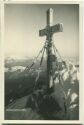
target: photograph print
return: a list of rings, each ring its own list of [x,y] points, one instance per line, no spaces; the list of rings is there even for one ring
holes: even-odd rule
[[[19,4],[4,4],[4,31],[5,29],[4,35],[5,43],[4,41],[5,49],[5,73],[4,71],[5,77],[4,89],[5,97],[5,116],[4,116],[6,120],[79,120],[79,62],[79,4]]]

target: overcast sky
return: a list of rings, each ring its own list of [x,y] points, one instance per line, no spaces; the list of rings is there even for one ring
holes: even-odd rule
[[[53,38],[56,46],[62,56],[69,57],[78,57],[79,55],[79,10],[78,5],[61,5],[57,4],[51,5],[44,4],[46,5],[40,4],[9,4],[5,5],[5,55],[8,56],[15,56],[20,57],[27,56],[31,57],[33,56],[37,56],[37,55],[39,51],[42,47],[46,39],[46,37],[39,37],[39,30],[45,28],[46,24],[46,13],[47,9],[52,8],[53,8],[54,12],[54,17],[53,25],[55,25],[57,23],[63,23],[63,32],[57,33],[54,34]]]

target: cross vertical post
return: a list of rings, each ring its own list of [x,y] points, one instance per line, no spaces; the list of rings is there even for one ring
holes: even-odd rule
[[[51,8],[47,10],[47,26],[52,26],[53,24],[53,9]]]
[[[47,83],[48,87],[48,88],[52,86],[53,82],[52,84],[53,80],[52,82],[52,63],[51,59],[52,53],[52,34],[50,30],[48,31],[50,31],[47,35],[46,41],[47,40],[48,41],[47,44],[47,79],[48,85]],[[47,28],[53,25],[53,10],[51,7],[49,10],[48,8],[47,15]]]
[[[53,82],[52,73],[53,67],[52,69],[53,65],[52,67],[53,63],[52,58],[53,57],[52,44],[52,37],[54,33],[61,32],[63,31],[63,25],[60,23],[59,23],[55,25],[53,25],[53,9],[51,8],[47,10],[47,24],[46,28],[39,31],[39,36],[42,36],[40,37],[45,36],[46,36],[47,46],[46,50],[47,54],[47,86],[49,89],[52,85],[53,87]]]

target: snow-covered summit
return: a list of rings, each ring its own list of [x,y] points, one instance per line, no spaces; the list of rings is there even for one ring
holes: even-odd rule
[[[5,68],[5,72],[11,72],[20,71],[20,72],[24,71],[25,67],[21,66],[14,66],[10,68]]]

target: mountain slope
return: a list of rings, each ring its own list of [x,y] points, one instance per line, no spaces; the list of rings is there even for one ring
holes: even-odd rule
[[[12,72],[11,74],[9,71],[8,84],[10,80],[11,89],[12,87],[12,92],[9,93],[9,101],[7,106],[6,107],[5,114],[6,112],[5,118],[8,119],[14,120],[18,119],[35,120],[43,120],[41,119],[48,120],[70,120],[78,120],[79,118],[79,79],[78,75],[79,73],[77,68],[71,63],[67,63],[67,67],[60,71],[60,73],[62,77],[60,80],[58,76],[57,77],[58,72],[56,71],[55,70],[54,77],[54,90],[50,89],[49,92],[47,92],[45,91],[46,79],[46,72],[38,69],[39,70],[32,69],[30,72],[30,73],[25,72],[20,74],[20,71],[17,70]],[[38,82],[36,83],[37,88],[34,90],[35,83],[36,77]],[[11,95],[13,96],[10,99],[10,95]],[[40,70],[40,74],[39,76],[39,72]],[[15,91],[15,95],[13,95],[12,94],[14,94]],[[13,88],[14,85],[14,90]],[[8,75],[7,73],[6,75]]]

